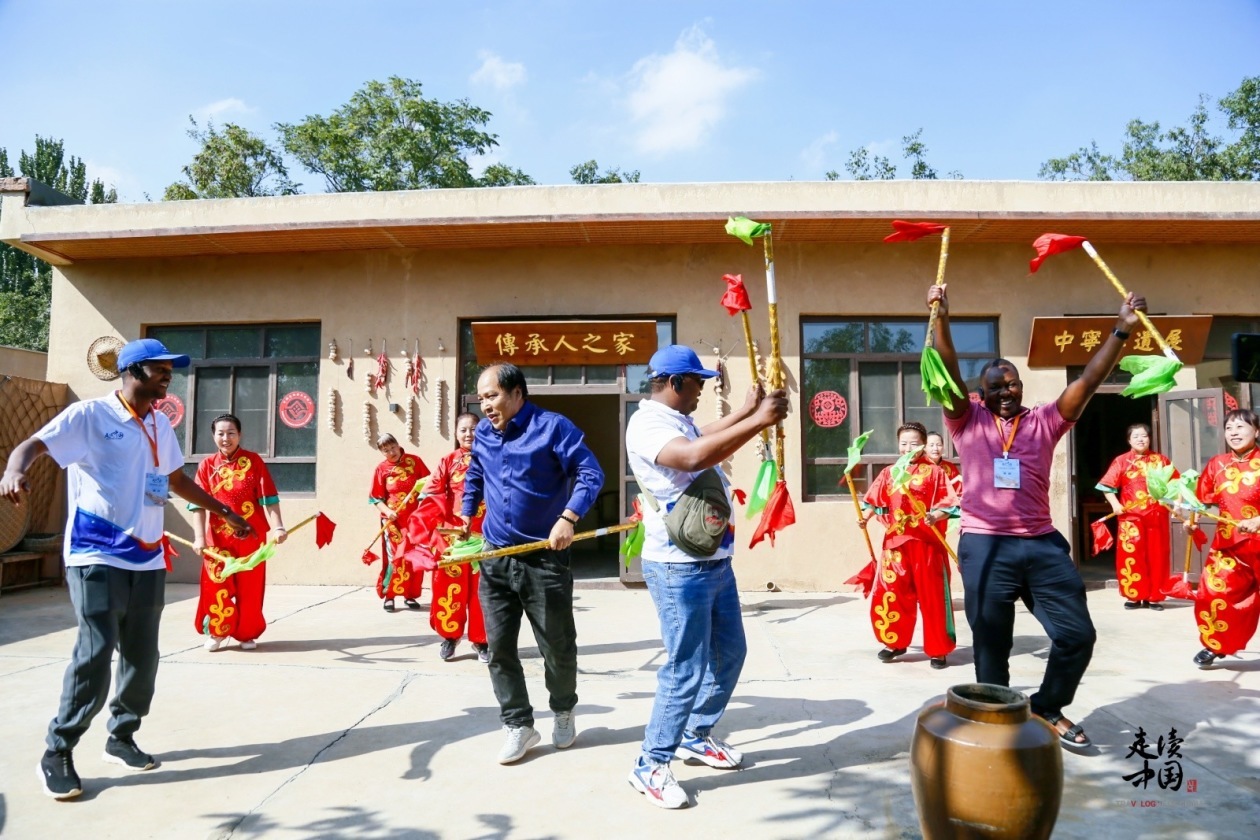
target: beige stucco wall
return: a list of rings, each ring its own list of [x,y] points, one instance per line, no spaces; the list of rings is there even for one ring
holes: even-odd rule
[[[733,241],[723,246],[658,246],[371,252],[86,263],[59,268],[55,275],[48,378],[68,383],[79,398],[105,393],[110,387],[92,378],[82,361],[89,341],[103,334],[137,337],[146,325],[320,320],[324,344],[336,337],[344,359],[321,362],[319,397],[322,409],[331,388],[339,392],[341,407],[337,433],[319,421],[317,498],[288,498],[283,503],[289,523],[322,509],[339,524],[335,543],[317,553],[310,535],[300,535],[270,565],[269,578],[275,582],[362,583],[371,575],[358,558],[375,528],[364,501],[371,469],[380,458],[361,433],[365,339],[389,339],[392,356],[419,336],[431,382],[445,376],[455,394],[457,325],[460,318],[580,316],[603,317],[677,315],[679,341],[696,346],[707,363],[713,361],[712,344],[731,352],[732,402],[737,404],[748,385],[740,327],[718,304],[724,272],[743,272],[753,299],[755,336],[768,348],[761,252]],[[798,320],[801,315],[924,315],[923,297],[936,269],[936,244],[930,241],[915,245],[779,245],[777,255],[783,353],[794,392],[800,378]],[[1023,364],[1033,316],[1115,312],[1120,299],[1081,253],[1055,258],[1034,277],[1027,277],[1027,245],[954,246],[947,275],[954,314],[998,316],[1001,354]],[[791,590],[834,590],[865,562],[865,548],[848,500],[805,502],[802,497],[800,399],[793,393],[795,414],[787,426],[787,481],[796,504],[797,524],[779,535],[777,547],[740,548],[736,565],[744,588],[763,588],[768,581]],[[1260,246],[1136,248],[1105,247],[1104,255],[1121,278],[1149,298],[1154,313],[1254,314],[1260,312]],[[431,463],[451,448],[450,422],[434,430],[431,402],[422,402],[415,451]],[[1027,402],[1054,400],[1066,382],[1063,371],[1025,371]],[[1055,523],[1068,527],[1066,445],[1059,445],[1052,479]],[[735,484],[748,486],[757,467],[751,446],[733,459]],[[406,438],[402,414],[389,415],[383,395],[376,400],[379,429]],[[357,357],[354,381],[345,376],[344,358],[352,339]],[[707,393],[697,413],[701,420],[714,416],[713,396]],[[190,533],[179,512],[170,513],[175,530]],[[1194,373],[1186,371],[1178,381],[1190,388]],[[181,578],[192,579],[192,565],[185,560]],[[436,353],[439,338],[447,348],[444,360]],[[742,525],[742,546],[752,530]]]
[[[0,374],[41,381],[45,381],[48,353],[7,346],[0,346]]]

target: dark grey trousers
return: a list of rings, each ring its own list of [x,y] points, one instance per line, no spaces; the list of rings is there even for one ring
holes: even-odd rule
[[[479,594],[490,653],[489,671],[493,689],[500,706],[502,723],[514,726],[533,726],[534,719],[518,649],[522,615],[528,619],[543,660],[550,707],[553,712],[571,711],[576,705],[577,651],[573,606],[573,578],[569,566],[568,549],[561,552],[544,550],[528,554],[497,558],[481,562]]]
[[[119,651],[116,694],[110,704],[111,718],[107,728],[118,739],[131,739],[151,706],[159,657],[158,630],[164,603],[165,570],[134,571],[98,564],[66,568],[67,586],[78,623],[78,637],[65,675],[58,714],[50,723],[46,741],[49,750],[72,750],[106,702],[110,686],[110,665],[115,648]]]

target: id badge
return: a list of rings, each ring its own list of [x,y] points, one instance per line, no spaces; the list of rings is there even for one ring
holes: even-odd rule
[[[169,475],[147,474],[145,481],[145,506],[165,506],[169,495]]]
[[[1020,489],[1020,463],[1018,459],[1008,458],[994,458],[994,487],[1001,489]]]

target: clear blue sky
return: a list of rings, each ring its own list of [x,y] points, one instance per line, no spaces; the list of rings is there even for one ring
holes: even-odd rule
[[[567,183],[569,167],[584,160],[641,171],[645,181],[815,180],[844,165],[850,150],[864,146],[899,158],[900,137],[922,127],[931,163],[942,173],[955,169],[971,179],[1033,179],[1041,162],[1096,139],[1105,150],[1119,150],[1124,124],[1133,117],[1183,124],[1203,92],[1218,98],[1260,71],[1260,0],[1023,3],[1010,0],[935,2],[724,2],[553,0],[530,2],[323,2],[319,0],[216,0],[212,2],[1,0],[0,142],[13,165],[38,134],[60,138],[128,202],[158,197],[196,150],[186,133],[188,115],[241,124],[276,142],[272,124],[335,109],[366,81],[396,75],[420,80],[430,98],[468,100],[493,112],[490,128],[501,140],[493,158],[524,170],[541,183]],[[292,166],[291,175],[309,191],[322,191],[322,179]]]

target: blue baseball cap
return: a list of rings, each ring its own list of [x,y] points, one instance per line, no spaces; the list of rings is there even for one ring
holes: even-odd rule
[[[181,354],[173,354],[158,339],[146,338],[130,341],[117,353],[117,366],[120,373],[132,364],[137,364],[149,361],[171,361],[174,368],[187,367],[190,363],[190,356]]]
[[[704,368],[695,352],[689,347],[681,345],[669,345],[656,351],[649,361],[649,378],[674,375],[695,375],[705,379],[719,376],[718,371]]]

